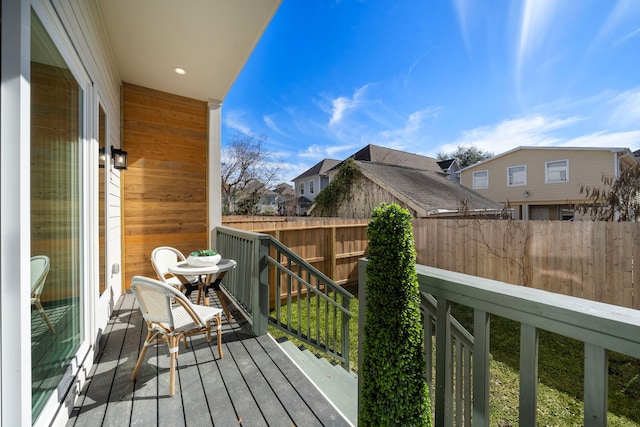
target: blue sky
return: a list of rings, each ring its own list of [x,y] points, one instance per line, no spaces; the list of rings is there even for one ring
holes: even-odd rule
[[[369,143],[433,157],[440,152],[451,152],[459,145],[471,145],[498,154],[518,146],[583,146],[640,148],[640,0],[398,0],[284,0],[223,103],[223,147],[234,133],[266,136],[265,148],[282,161],[283,181],[289,181],[324,158],[343,159]]]

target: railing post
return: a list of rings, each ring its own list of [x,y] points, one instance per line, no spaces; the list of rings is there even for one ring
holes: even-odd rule
[[[452,393],[453,389],[452,378],[452,347],[450,317],[450,302],[443,298],[437,299],[436,320],[436,359],[435,412],[435,423],[436,427],[447,427],[452,425],[453,418]]]
[[[533,426],[537,425],[536,419],[537,415],[537,391],[538,369],[538,330],[536,327],[522,323],[521,328],[520,351],[520,381],[519,404],[519,419],[520,425],[529,425]]]
[[[344,358],[344,362],[342,364],[343,368],[349,371],[350,367],[350,317],[347,313],[343,312],[341,318],[342,316],[342,354]],[[342,295],[342,305],[346,310],[350,310],[350,299]]]
[[[255,335],[259,336],[267,334],[267,328],[269,312],[269,264],[267,259],[269,248],[269,241],[272,236],[265,235],[261,235],[254,244],[254,265],[258,266],[257,274],[252,276],[254,291],[252,295],[252,319],[253,323],[252,328]]]
[[[606,349],[590,343],[585,343],[584,348],[584,427],[606,426],[607,422],[608,386],[608,358]]]
[[[473,374],[473,412],[472,421],[474,427],[489,427],[489,412],[490,386],[489,388],[490,372],[489,368],[490,362],[490,317],[488,313],[478,309],[474,309],[474,351]]]

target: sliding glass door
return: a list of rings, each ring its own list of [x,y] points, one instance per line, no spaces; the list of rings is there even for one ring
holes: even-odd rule
[[[85,185],[83,135],[84,95],[83,90],[36,14],[32,12],[31,47],[31,241],[32,254],[32,302],[31,325],[32,349],[32,418],[35,420],[52,394],[63,397],[70,385],[67,380],[71,374],[71,363],[83,340],[84,297],[83,292],[85,245],[83,217],[83,197]]]

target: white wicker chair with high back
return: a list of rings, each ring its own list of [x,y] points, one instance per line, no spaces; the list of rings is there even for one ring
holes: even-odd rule
[[[196,276],[186,276],[185,279],[189,282],[185,283],[181,282],[180,279],[168,271],[168,266],[173,266],[182,261],[186,261],[186,257],[178,249],[168,246],[163,246],[153,249],[151,256],[151,261],[154,269],[159,279],[165,283],[178,288],[181,289],[187,285],[196,285],[200,279]]]
[[[43,291],[44,285],[50,269],[50,260],[48,256],[44,255],[39,255],[31,257],[31,304],[36,306],[40,314],[49,327],[50,331],[54,334],[56,333],[54,328],[43,307],[40,300],[40,297]]]
[[[170,396],[174,396],[175,388],[175,366],[178,356],[180,339],[184,339],[186,348],[186,337],[194,334],[205,333],[207,341],[211,341],[211,321],[215,320],[217,331],[217,344],[219,357],[223,359],[222,346],[221,321],[221,309],[215,307],[196,305],[177,289],[160,281],[146,277],[134,276],[131,283],[131,288],[147,325],[148,331],[145,341],[132,375],[132,382],[136,377],[143,360],[148,346],[167,341],[170,357]]]

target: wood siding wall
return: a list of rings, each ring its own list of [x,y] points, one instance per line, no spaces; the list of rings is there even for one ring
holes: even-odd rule
[[[128,152],[129,168],[123,173],[124,285],[128,289],[131,278],[136,275],[156,277],[150,261],[150,255],[154,248],[165,245],[175,247],[186,255],[193,250],[206,248],[207,241],[207,103],[124,83],[123,88],[123,127],[124,149]]]

